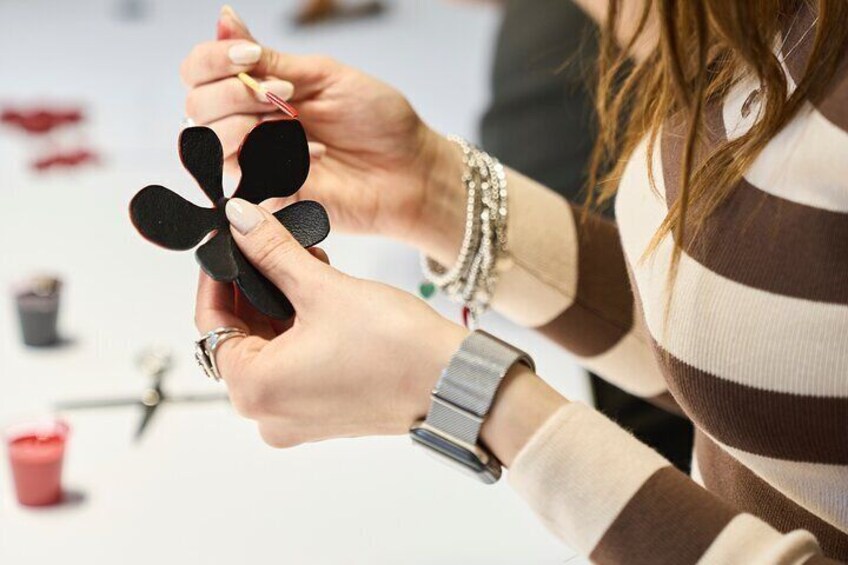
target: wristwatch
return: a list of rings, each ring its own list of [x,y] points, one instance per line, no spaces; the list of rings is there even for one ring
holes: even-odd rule
[[[490,409],[502,379],[515,364],[522,363],[534,370],[534,362],[526,353],[478,329],[466,338],[445,369],[431,395],[431,404],[426,418],[412,426],[410,434],[414,444],[421,446],[440,460],[488,484],[496,483],[501,475],[501,463],[479,441],[480,430]]]

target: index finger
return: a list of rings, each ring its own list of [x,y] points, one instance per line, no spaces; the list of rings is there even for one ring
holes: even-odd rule
[[[205,42],[196,45],[182,63],[180,69],[181,80],[187,87],[194,87],[250,70],[258,63],[262,55],[262,49],[258,44],[242,39],[236,40],[222,40]]]
[[[297,98],[302,98],[319,89],[323,83],[339,69],[339,64],[327,57],[316,55],[297,55],[279,52],[243,39],[210,41],[196,45],[182,63],[180,71],[182,80],[186,86],[194,87],[227,77],[233,76],[241,72],[248,72],[258,78],[276,77],[294,83]],[[246,57],[246,55],[253,55],[255,59]]]

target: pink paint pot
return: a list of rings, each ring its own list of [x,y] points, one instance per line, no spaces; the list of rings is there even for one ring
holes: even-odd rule
[[[46,506],[61,502],[63,493],[61,479],[64,456],[69,427],[64,421],[54,419],[14,425],[8,428],[4,434],[18,501],[25,506]]]

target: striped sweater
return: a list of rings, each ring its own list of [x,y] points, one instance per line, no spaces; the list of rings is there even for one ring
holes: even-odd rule
[[[765,149],[735,189],[727,203],[711,216],[696,240],[679,242],[683,249],[668,319],[665,315],[667,276],[674,244],[670,234],[645,261],[639,260],[678,193],[683,127],[666,123],[650,165],[646,142],[635,151],[622,178],[616,203],[617,225],[598,219],[580,225],[579,212],[558,196],[518,174],[511,173],[511,223],[508,236],[515,265],[503,275],[492,304],[515,322],[534,328],[571,350],[583,364],[627,390],[688,416],[697,427],[692,478],[677,472],[660,456],[590,408],[572,402],[553,415],[520,452],[511,469],[510,482],[555,534],[600,563],[814,563],[848,559],[848,56],[826,97],[806,103],[802,111]],[[757,81],[743,78],[724,100],[707,109],[707,133],[698,154],[708,154],[711,146],[743,134],[758,117]],[[800,78],[813,44],[814,14],[804,10],[782,41],[781,55],[791,87]],[[655,187],[649,184],[648,166],[653,168]]]

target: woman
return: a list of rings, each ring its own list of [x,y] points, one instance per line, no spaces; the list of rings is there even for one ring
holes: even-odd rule
[[[698,430],[692,480],[589,407],[563,399],[503,345],[490,341],[491,365],[508,368],[490,410],[481,410],[480,445],[510,469],[510,481],[556,535],[597,562],[645,563],[734,562],[816,563],[848,558],[848,259],[848,5],[843,0],[673,1],[580,0],[586,10],[605,24],[599,110],[602,140],[592,170],[610,169],[593,200],[603,201],[616,192],[617,226],[570,206],[556,194],[512,171],[506,171],[508,260],[499,266],[497,284],[468,303],[473,307],[489,301],[499,312],[560,342],[605,378],[692,418]],[[292,300],[298,315],[287,332],[247,308],[230,289],[201,276],[196,320],[201,333],[225,326],[240,329],[213,352],[236,409],[258,422],[263,439],[282,448],[332,437],[406,433],[415,422],[452,403],[437,399],[459,358],[487,359],[469,348],[468,330],[443,319],[415,297],[376,283],[354,279],[332,269],[321,252],[305,252],[264,209],[236,199],[226,205],[234,236],[244,255]],[[268,78],[267,87],[296,101],[318,159],[301,194],[325,203],[337,228],[388,235],[412,243],[444,266],[469,250],[465,236],[478,220],[471,210],[475,154],[428,129],[398,92],[359,72],[323,58],[295,56],[260,47],[229,8],[220,16],[234,39],[197,45],[182,66],[189,116],[217,130],[230,157],[246,132],[270,107],[252,97],[232,75],[243,70]],[[636,60],[628,72],[622,64],[626,55]]]

